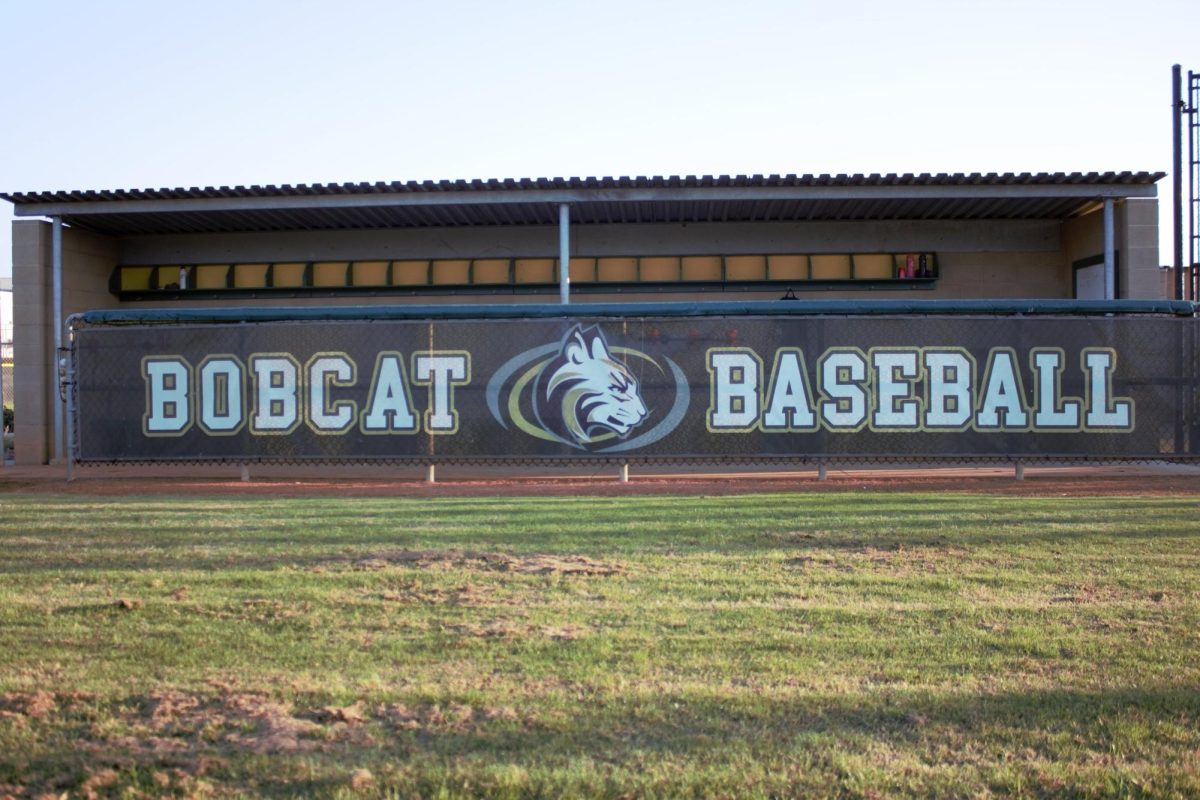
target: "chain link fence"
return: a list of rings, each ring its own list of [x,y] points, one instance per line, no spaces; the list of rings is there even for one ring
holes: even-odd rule
[[[0,463],[6,463],[12,455],[13,431],[15,420],[14,397],[14,370],[12,297],[11,279],[0,279],[0,406],[3,410],[3,422],[0,428],[3,432],[3,442],[0,446]]]
[[[15,439],[15,426],[13,348],[12,341],[0,341],[0,396],[3,413],[2,434],[0,434],[0,463],[6,463],[12,459]]]
[[[521,309],[397,309],[329,314],[244,310],[215,315],[148,312],[82,316],[73,321],[72,452],[81,463],[468,464],[472,465],[677,464],[741,465],[1191,461],[1200,458],[1200,386],[1195,309],[1189,304],[1121,304],[971,306],[968,313],[945,304],[917,304],[906,314],[892,306],[752,304],[695,314],[693,307],[545,308],[521,317]]]
[[[13,342],[10,340],[0,341],[0,375],[3,405],[12,408],[14,401],[14,395]]]

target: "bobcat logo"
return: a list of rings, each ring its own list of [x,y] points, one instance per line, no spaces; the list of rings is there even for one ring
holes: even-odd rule
[[[535,414],[546,430],[578,445],[589,445],[613,437],[624,438],[649,415],[641,395],[638,381],[626,366],[612,358],[605,337],[597,325],[586,328],[576,324],[565,336],[559,351],[540,371],[533,385],[533,405]]]
[[[567,452],[613,455],[639,452],[672,433],[682,423],[690,402],[689,381],[679,366],[665,353],[656,357],[628,345],[610,345],[598,324],[572,322],[565,336],[517,353],[493,370],[484,394],[489,412],[504,431],[516,430],[538,441],[529,444],[535,453],[559,456]],[[636,340],[639,333],[626,330],[623,337]]]

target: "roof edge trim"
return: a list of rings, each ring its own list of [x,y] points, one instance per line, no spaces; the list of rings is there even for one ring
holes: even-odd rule
[[[60,195],[50,195],[46,201],[31,199],[29,195],[0,195],[15,204],[15,216],[48,216],[108,214],[223,212],[465,205],[703,202],[773,200],[993,199],[1008,198],[1157,198],[1155,183],[1124,183],[1114,180],[1089,182],[1053,183],[981,183],[947,184],[749,186],[526,189],[450,190],[424,193],[398,192],[206,197],[169,197],[146,199],[67,199]]]

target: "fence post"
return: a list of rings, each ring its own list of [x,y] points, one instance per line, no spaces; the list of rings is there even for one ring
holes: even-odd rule
[[[75,365],[73,339],[68,330],[71,345],[63,358],[66,362],[63,380],[63,388],[65,392],[65,434],[64,455],[66,463],[66,480],[71,483],[74,479],[75,403]]]

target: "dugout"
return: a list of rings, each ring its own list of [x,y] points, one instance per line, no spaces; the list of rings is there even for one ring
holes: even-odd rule
[[[55,348],[67,315],[90,309],[394,304],[495,304],[539,302],[762,301],[825,299],[1156,299],[1168,296],[1158,257],[1156,183],[1164,173],[1088,173],[590,178],[1,193],[16,208],[13,229],[16,404],[21,408],[15,453],[20,464],[46,463],[61,456],[61,433],[54,424],[58,400]]]

